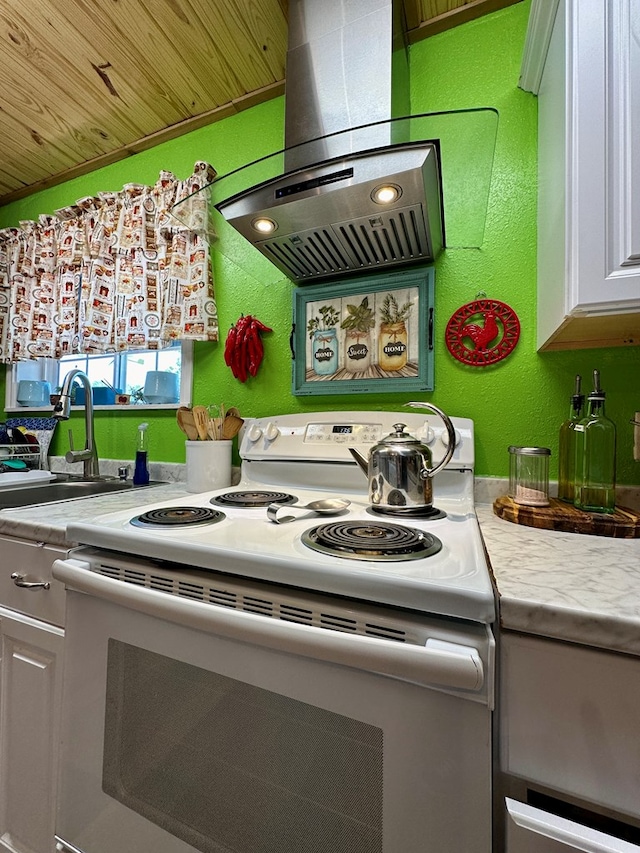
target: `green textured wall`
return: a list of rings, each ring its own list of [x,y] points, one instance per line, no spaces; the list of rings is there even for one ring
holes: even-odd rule
[[[412,112],[487,106],[498,108],[500,116],[485,240],[481,249],[448,249],[436,263],[436,387],[434,393],[421,395],[452,414],[476,420],[477,474],[504,477],[508,471],[508,444],[539,444],[553,448],[551,472],[555,477],[558,427],[565,416],[576,372],[587,378],[599,367],[607,394],[607,411],[619,426],[618,478],[621,483],[639,483],[640,465],[632,460],[632,427],[627,423],[640,402],[640,348],[586,350],[573,353],[537,354],[535,343],[536,217],[536,98],[516,88],[530,3],[525,1],[412,46],[410,54]],[[293,286],[249,248],[244,265],[252,275],[217,253],[214,267],[221,332],[220,344],[196,344],[194,403],[224,402],[237,406],[246,417],[297,411],[400,408],[406,394],[351,395],[296,398],[291,395],[289,338]],[[170,169],[185,178],[198,158],[210,161],[221,174],[282,146],[283,99],[276,99],[216,124],[0,209],[0,226],[48,212],[100,190],[116,190],[129,181],[154,183],[160,169]],[[511,305],[521,320],[521,338],[512,356],[490,368],[472,368],[461,365],[449,355],[443,341],[445,325],[455,309],[474,299],[480,290]],[[241,313],[254,313],[275,331],[265,339],[265,359],[257,378],[242,385],[234,379],[222,359],[225,332]],[[139,411],[98,412],[97,437],[101,457],[132,458]],[[171,411],[144,414],[150,425],[150,457],[160,460],[184,462],[184,444]],[[68,445],[64,423],[54,441],[52,452],[62,454]],[[71,422],[77,428],[78,415]]]

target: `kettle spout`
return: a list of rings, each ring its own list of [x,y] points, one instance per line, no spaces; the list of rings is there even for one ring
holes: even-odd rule
[[[349,446],[349,451],[356,461],[366,476],[368,477],[368,460],[357,450]]]

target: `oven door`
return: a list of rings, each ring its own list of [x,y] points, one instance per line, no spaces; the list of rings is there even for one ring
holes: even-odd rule
[[[61,792],[55,832],[59,850],[106,853],[118,850],[164,853],[286,853],[441,853],[446,850],[485,853],[491,850],[490,688],[486,662],[493,650],[489,631],[484,649],[437,642],[420,646],[327,630],[168,595],[90,572],[88,562],[74,558],[55,562],[53,572],[68,588],[62,726]]]

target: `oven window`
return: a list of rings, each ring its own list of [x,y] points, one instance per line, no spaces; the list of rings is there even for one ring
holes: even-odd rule
[[[109,643],[103,779],[103,790],[118,801],[204,853],[232,850],[238,853],[282,853],[289,850],[310,853],[382,853],[382,772],[383,736],[380,728],[111,639]]]

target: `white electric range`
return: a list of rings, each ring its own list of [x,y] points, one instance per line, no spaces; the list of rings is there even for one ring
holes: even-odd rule
[[[115,849],[153,849],[155,853],[188,853],[232,849],[241,853],[282,853],[285,849],[319,853],[491,852],[491,717],[494,695],[494,593],[474,508],[474,441],[472,420],[452,417],[457,443],[452,459],[434,478],[434,511],[428,515],[378,514],[368,505],[366,477],[348,452],[352,443],[365,454],[398,423],[432,448],[434,463],[444,456],[443,425],[437,416],[408,411],[280,415],[246,422],[240,440],[241,478],[237,486],[146,505],[68,526],[68,537],[82,545],[54,564],[53,575],[67,585],[61,790],[56,837],[59,851],[110,853]],[[325,497],[347,498],[349,507],[331,517],[290,511],[295,520],[275,523],[269,519],[266,506],[279,501],[278,519],[294,507]]]
[[[289,415],[248,422],[240,443],[241,481],[233,487],[145,505],[133,513],[129,510],[107,514],[89,523],[70,523],[67,537],[75,542],[146,557],[395,606],[489,623],[495,620],[494,596],[474,508],[474,460],[473,423],[469,419],[453,418],[458,443],[450,463],[434,480],[434,507],[441,512],[428,516],[376,513],[368,503],[366,478],[347,450],[351,444],[368,453],[370,447],[393,431],[393,424],[403,422],[411,434],[431,447],[435,463],[444,455],[446,434],[440,418],[408,412],[347,412],[336,414]],[[304,542],[306,532],[330,524],[343,536],[346,527],[365,521],[370,529],[369,547],[385,540],[393,552],[376,560],[343,552],[321,553]],[[274,501],[303,505],[329,495],[348,499],[351,506],[335,517],[296,513],[296,520],[278,525],[267,519],[266,505]],[[425,540],[414,542],[422,533],[437,540],[428,557],[418,558]],[[388,531],[380,538],[378,525],[400,527],[397,537]]]

